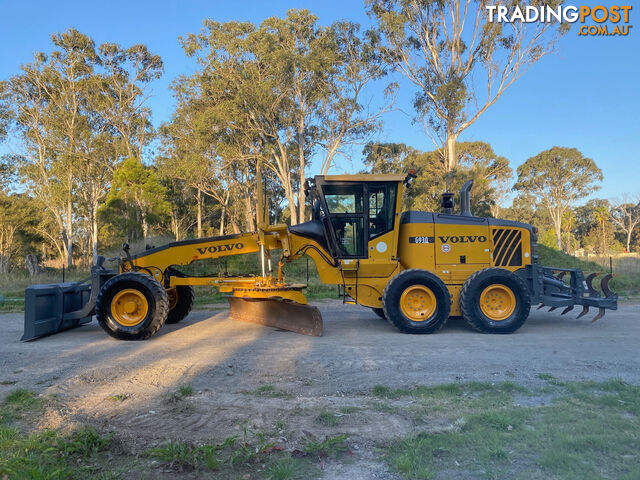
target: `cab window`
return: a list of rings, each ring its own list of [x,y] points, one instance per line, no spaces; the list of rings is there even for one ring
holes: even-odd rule
[[[369,239],[372,239],[392,230],[394,225],[395,208],[397,188],[397,184],[393,183],[372,183],[368,185],[368,195]]]
[[[358,218],[332,217],[332,223],[338,244],[337,246],[340,251],[340,256],[347,257],[361,257],[365,254],[364,250],[365,246],[363,240],[364,237],[363,218]]]
[[[363,191],[361,183],[354,185],[325,185],[323,189],[327,205],[330,214],[358,213],[359,214],[363,212]]]

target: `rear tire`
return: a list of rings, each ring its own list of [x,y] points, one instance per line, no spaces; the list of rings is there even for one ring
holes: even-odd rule
[[[475,273],[468,278],[462,288],[460,295],[460,305],[463,316],[469,325],[474,329],[482,333],[505,334],[514,332],[520,328],[529,316],[531,304],[529,289],[521,278],[512,272],[499,268],[488,268]]]
[[[175,290],[176,299],[172,299],[173,292],[167,291],[169,297],[170,307],[173,302],[174,304],[170,309],[165,324],[174,324],[179,322],[188,316],[194,304],[195,294],[193,288],[190,286],[183,286],[181,285],[169,290]]]
[[[449,316],[451,305],[451,298],[448,289],[441,279],[429,272],[421,269],[410,269],[400,273],[389,281],[383,292],[383,308],[386,318],[402,332],[413,334],[430,334],[439,330],[446,322]]]
[[[379,317],[382,319],[386,320],[386,316],[385,316],[383,308],[370,307],[373,312]]]
[[[127,272],[113,277],[106,282],[101,289],[96,300],[96,318],[101,327],[112,337],[123,340],[144,340],[156,333],[165,322],[169,309],[168,297],[165,289],[156,279],[148,275],[136,272]]]

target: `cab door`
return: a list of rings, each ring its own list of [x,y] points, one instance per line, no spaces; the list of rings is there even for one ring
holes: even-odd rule
[[[330,232],[330,240],[337,259],[362,259],[367,258],[367,248],[366,240],[368,228],[365,201],[365,193],[364,184],[360,182],[329,182],[321,184],[322,196],[329,220],[328,225]]]
[[[366,193],[368,217],[367,242],[368,260],[361,262],[360,273],[361,277],[386,277],[392,274],[398,265],[396,257],[398,233],[396,227],[398,201],[398,182],[367,182],[366,187]]]

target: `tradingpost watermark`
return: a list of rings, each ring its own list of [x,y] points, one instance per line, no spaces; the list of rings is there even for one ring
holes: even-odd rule
[[[543,23],[559,22],[568,24],[579,23],[578,36],[627,36],[631,30],[630,18],[632,9],[631,5],[594,6],[576,5],[563,5],[555,6],[543,5],[535,6],[531,5],[525,6],[517,5],[511,6],[497,5],[485,5],[489,22],[494,23],[513,23],[517,22],[528,23],[538,22]]]

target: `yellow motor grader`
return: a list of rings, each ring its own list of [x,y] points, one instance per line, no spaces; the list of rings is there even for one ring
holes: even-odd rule
[[[564,307],[563,315],[578,305],[583,307],[579,316],[586,314],[591,306],[599,309],[594,321],[603,316],[605,309],[617,309],[617,295],[609,290],[610,274],[601,280],[602,296],[591,286],[595,273],[585,277],[580,270],[540,266],[537,262],[536,228],[524,223],[472,216],[470,209],[471,180],[460,191],[460,213],[454,214],[453,193],[443,193],[443,213],[401,210],[403,189],[411,186],[415,172],[404,175],[349,175],[317,176],[306,181],[304,188],[312,203],[312,220],[293,226],[267,224],[262,196],[258,198],[259,223],[256,232],[173,242],[132,255],[126,243],[116,269],[105,268],[105,259],[100,257],[88,282],[30,286],[26,291],[24,341],[90,322],[94,314],[101,327],[111,336],[125,340],[148,339],[166,323],[177,323],[188,315],[194,301],[194,285],[209,285],[227,293],[233,318],[316,336],[322,335],[322,319],[318,309],[307,304],[302,285],[286,283],[284,265],[305,255],[314,261],[322,283],[338,285],[343,301],[369,307],[404,333],[427,334],[438,331],[450,316],[462,316],[473,329],[486,333],[512,333],[523,325],[532,305]],[[196,261],[259,252],[260,274],[233,277],[222,273],[191,277],[179,269]],[[271,259],[274,251],[280,251],[279,259]]]

